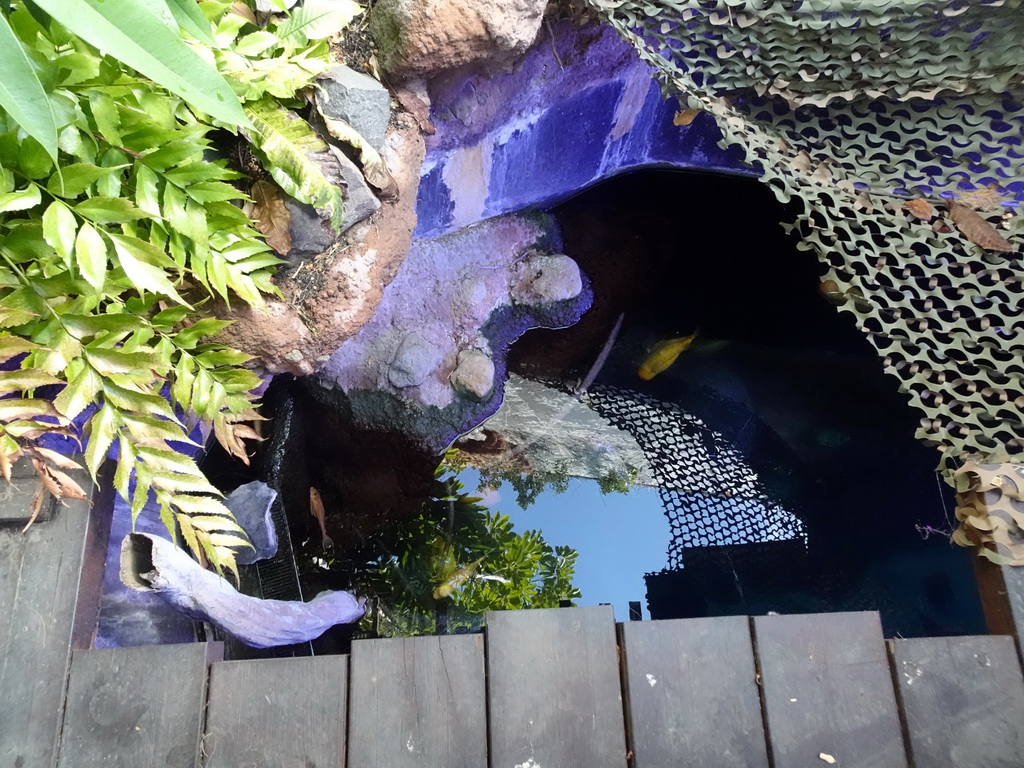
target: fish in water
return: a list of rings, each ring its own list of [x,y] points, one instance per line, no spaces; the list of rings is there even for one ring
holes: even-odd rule
[[[681,353],[692,345],[698,334],[699,330],[690,335],[663,340],[655,344],[641,364],[638,370],[638,375],[641,379],[646,381],[665,371],[674,363]]]
[[[322,498],[319,492],[316,488],[311,486],[309,493],[309,502],[311,515],[316,519],[319,525],[322,536],[322,545],[325,550],[329,549],[333,549],[334,545],[333,541],[326,531],[325,518],[325,510]]]

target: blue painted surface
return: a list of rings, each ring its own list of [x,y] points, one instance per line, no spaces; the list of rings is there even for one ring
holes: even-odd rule
[[[742,152],[736,147],[720,148],[721,134],[712,117],[703,114],[687,127],[672,122],[679,102],[663,98],[650,68],[639,59],[633,49],[608,29],[580,29],[570,25],[554,25],[554,33],[534,46],[514,70],[489,77],[467,76],[431,83],[432,121],[438,132],[428,138],[426,159],[417,202],[417,237],[435,237],[483,218],[555,204],[604,179],[642,167],[663,167],[751,174],[756,172],[742,165]],[[466,153],[477,153],[475,160],[487,177],[466,182],[459,164]],[[456,209],[461,200],[476,218],[456,220]],[[482,193],[468,190],[477,184],[485,188]]]
[[[615,107],[622,95],[623,85],[616,81],[591,88],[568,100],[555,104],[528,128],[515,131],[506,143],[494,148],[485,215],[493,215],[545,203],[586,186],[601,175],[607,137],[611,130]]]
[[[421,177],[418,190],[417,207],[418,216],[422,217],[425,213],[430,216],[431,229],[438,232],[448,231],[453,222],[454,206],[449,189],[443,178],[444,165],[436,165]]]

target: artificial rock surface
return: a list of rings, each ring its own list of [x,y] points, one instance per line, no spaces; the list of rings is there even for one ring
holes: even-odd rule
[[[323,388],[343,391],[359,425],[403,430],[431,449],[442,450],[455,436],[471,428],[497,408],[505,369],[504,355],[512,341],[529,327],[563,327],[574,323],[591,302],[590,290],[572,259],[557,253],[558,239],[552,222],[547,216],[508,216],[490,220],[441,238],[414,241],[401,271],[386,291],[374,317],[325,364],[315,379]]]
[[[236,306],[228,316],[237,321],[219,336],[225,342],[260,359],[264,370],[269,373],[289,372],[298,375],[309,375],[372,317],[384,289],[396,274],[408,250],[416,220],[415,201],[423,155],[423,138],[413,118],[400,114],[393,122],[385,140],[382,156],[397,184],[398,195],[381,203],[376,213],[344,232],[339,240],[325,252],[278,276],[276,280],[284,300],[268,300],[263,312]]]

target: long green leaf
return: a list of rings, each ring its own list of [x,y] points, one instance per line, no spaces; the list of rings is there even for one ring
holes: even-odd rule
[[[167,0],[167,4],[178,25],[198,40],[208,45],[212,46],[216,44],[212,35],[211,24],[200,9],[196,0]]]
[[[6,18],[0,14],[0,71],[3,75],[0,79],[0,105],[28,134],[36,139],[53,159],[57,161],[57,125],[51,104],[20,41],[15,35]]]
[[[36,4],[77,35],[178,95],[197,108],[226,123],[246,127],[250,123],[232,89],[213,67],[206,62],[144,5],[131,0],[35,0]]]

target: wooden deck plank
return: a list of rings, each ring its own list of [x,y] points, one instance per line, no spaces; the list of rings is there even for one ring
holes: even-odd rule
[[[658,768],[666,766],[769,768],[749,622],[746,617],[723,617],[626,623],[621,626],[631,741],[635,768]]]
[[[55,763],[81,570],[87,537],[93,518],[87,501],[68,500],[67,507],[56,506],[48,520],[36,522],[25,534],[20,533],[23,524],[0,524],[0,765],[49,768]],[[30,500],[39,484],[35,479],[25,479],[9,491],[0,508],[23,508],[26,497]],[[75,476],[89,493],[90,483],[81,476]],[[14,511],[7,518],[16,519]]]
[[[984,558],[972,558],[975,564],[975,571],[988,631],[993,634],[1009,634],[1015,637],[1017,643],[1019,659],[1024,663],[1024,568],[1007,565],[997,565]]]
[[[115,649],[75,651],[72,658],[58,766],[62,768],[139,768],[146,766],[165,768],[194,768],[197,764],[206,689],[208,654],[220,654],[221,645],[197,643]]]
[[[547,768],[552,766],[623,767],[626,762],[624,722],[613,613],[610,606],[491,612],[486,615],[486,636],[491,768]]]
[[[872,612],[755,617],[754,622],[756,653],[759,661],[768,735],[775,768],[820,768],[827,763],[818,754],[833,756],[842,768],[897,768],[907,765],[893,686],[878,613]]]
[[[205,768],[236,768],[243,766],[274,768],[343,768],[345,759],[346,704],[348,656],[326,656],[219,662],[211,667],[206,731],[202,748]]]
[[[1024,765],[1024,683],[1012,638],[1008,636],[924,638],[890,641],[897,687],[907,729],[906,735],[914,768],[1019,768]]]
[[[484,676],[483,636],[479,635],[380,639],[353,642],[351,654],[351,697],[360,704],[352,708],[349,723],[349,765],[364,768],[420,768],[424,766],[443,766],[447,768],[484,768],[487,764],[486,686]]]

